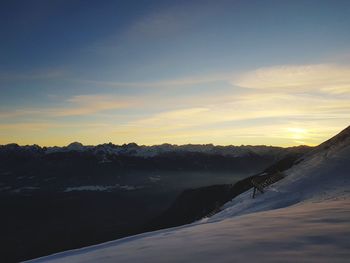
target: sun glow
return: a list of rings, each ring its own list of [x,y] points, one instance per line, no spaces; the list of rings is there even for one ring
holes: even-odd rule
[[[303,128],[288,128],[288,137],[298,141],[306,139],[308,134],[307,130]]]

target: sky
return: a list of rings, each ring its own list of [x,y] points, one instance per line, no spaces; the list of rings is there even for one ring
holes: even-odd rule
[[[291,146],[304,144],[316,145],[332,136],[350,124],[350,1],[332,0],[256,1],[252,0],[176,1],[127,0],[123,1],[32,0],[24,1],[11,0],[0,2],[0,143],[37,144],[44,146],[63,145],[76,141],[89,145],[111,142],[117,144],[133,142],[146,145],[168,143],[178,144],[261,145]]]

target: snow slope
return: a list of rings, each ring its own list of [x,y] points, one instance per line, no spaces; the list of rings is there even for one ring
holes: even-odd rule
[[[315,204],[310,203],[277,210],[252,214],[228,219],[215,223],[195,224],[177,228],[139,235],[110,242],[99,245],[57,254],[44,258],[32,261],[33,262],[141,262],[145,263],[162,262],[281,262],[346,262],[350,254],[350,229],[349,225],[350,215],[350,200],[343,201],[331,201]]]
[[[260,211],[280,208],[302,202],[313,202],[327,200],[349,198],[350,194],[350,126],[338,135],[318,146],[311,152],[306,154],[299,163],[285,172],[286,178],[276,183],[268,188],[266,193],[254,199],[250,198],[251,192],[249,191],[237,197],[224,206],[225,210],[218,214],[213,216],[209,221]]]
[[[251,199],[251,191],[244,193],[225,205],[223,211],[210,218],[185,226],[142,234],[98,245],[56,254],[34,260],[29,262],[193,262],[245,262],[250,260],[260,262],[348,262],[350,255],[350,127],[333,138],[317,147],[311,152],[304,156],[300,162],[285,172],[286,178],[269,187],[264,194],[258,195],[255,199]]]

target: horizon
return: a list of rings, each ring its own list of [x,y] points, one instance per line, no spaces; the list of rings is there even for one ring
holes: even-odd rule
[[[84,144],[78,141],[73,141],[65,145],[51,145],[29,144],[19,144],[15,142],[11,142],[6,144],[0,144],[0,146],[4,146],[13,144],[17,145],[21,147],[26,146],[38,146],[42,148],[57,147],[67,147],[72,144],[76,144],[77,143],[83,145],[81,146],[95,147],[100,145],[111,144],[115,146],[122,146],[131,144],[135,144],[138,146],[143,147],[143,146],[147,147],[167,145],[176,146],[185,146],[190,145],[199,146],[197,145],[203,146],[210,145],[214,147],[220,146],[223,147],[227,147],[231,146],[236,147],[244,147],[248,146],[257,147],[261,146],[272,147],[290,148],[291,147],[315,147],[332,138],[345,130],[350,128],[350,124],[344,128],[338,131],[334,134],[327,138],[323,141],[316,145],[311,145],[303,144],[288,146],[283,146],[264,144],[242,144],[238,145],[232,144],[228,144],[224,145],[211,143],[194,143],[174,144],[165,142],[157,144],[142,144],[135,142],[126,142],[118,144],[111,142],[105,142],[97,144]]]
[[[135,142],[126,142],[118,144],[111,142],[105,142],[97,144],[84,144],[78,141],[72,141],[65,145],[52,145],[30,144],[19,144],[15,142],[11,142],[4,144],[0,144],[0,146],[4,146],[13,144],[17,145],[21,147],[26,146],[38,146],[42,148],[49,147],[67,147],[72,144],[78,143],[84,146],[88,146],[94,147],[100,145],[111,144],[115,146],[120,146],[132,144],[136,144],[138,146],[147,146],[145,147],[160,146],[165,145],[180,146],[195,145],[193,146],[202,145],[200,146],[210,145],[215,146],[213,147],[220,146],[224,147],[231,146],[238,147],[245,146],[249,146],[258,147],[256,146],[277,147],[285,148],[294,147],[314,147],[320,145],[311,145],[303,144],[288,146],[283,146],[264,144],[242,144],[238,145],[234,144],[229,144],[221,145],[223,144],[205,143],[194,143],[174,144],[165,142],[157,144],[142,144]],[[319,144],[321,144],[331,138],[338,134],[342,131],[350,127],[350,126],[347,126],[347,127],[330,136],[329,138],[324,141],[323,141]]]
[[[32,146],[38,146],[42,148],[63,147],[67,147],[72,144],[78,143],[85,147],[95,147],[101,145],[111,144],[114,146],[122,146],[126,145],[135,144],[140,147],[149,147],[160,146],[165,145],[178,146],[178,147],[191,145],[194,146],[207,146],[209,145],[215,147],[231,147],[229,146],[236,147],[261,147],[259,146],[266,147],[288,148],[295,147],[316,147],[314,146],[306,145],[284,146],[270,145],[266,144],[254,145],[244,144],[238,145],[230,144],[226,145],[212,144],[213,143],[199,144],[188,143],[182,144],[172,144],[168,143],[152,144],[147,145],[145,144],[139,144],[135,142],[131,142],[119,144],[111,143],[113,142],[108,142],[97,144],[84,144],[80,142],[76,141],[63,145],[51,145],[29,144],[19,144],[15,142],[11,142],[6,144],[0,144],[0,146],[14,145],[18,145],[19,147]]]
[[[27,1],[2,1],[0,12],[0,30],[3,39],[0,43],[0,145],[15,143],[20,145],[61,146],[77,141],[85,145],[96,145],[111,142],[117,145],[133,142],[147,146],[166,144],[180,145],[193,144],[211,144],[219,146],[260,145],[286,147],[305,145],[315,146],[327,140],[349,125],[350,107],[350,1],[341,0],[279,1],[225,1],[104,1],[100,3],[92,1],[53,1],[31,0]]]

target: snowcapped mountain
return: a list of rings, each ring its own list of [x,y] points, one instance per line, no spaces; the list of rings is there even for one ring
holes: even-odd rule
[[[28,262],[244,262],[248,261],[269,262],[348,262],[350,254],[350,126],[336,136],[318,146],[298,160],[295,164],[284,172],[285,178],[266,188],[264,194],[259,194],[253,200],[250,189],[224,205],[222,211],[215,215],[185,226],[146,233],[93,246],[56,254]]]
[[[0,145],[0,152],[11,153],[42,154],[62,153],[71,152],[83,152],[88,154],[97,155],[105,158],[109,156],[119,156],[117,155],[144,157],[147,158],[169,153],[201,153],[213,155],[218,155],[234,157],[243,157],[251,155],[270,156],[281,156],[290,153],[304,152],[310,147],[304,146],[292,147],[286,148],[270,146],[252,146],[248,145],[236,146],[215,146],[212,144],[204,144],[206,145],[197,144],[177,145],[167,144],[147,146],[134,143],[119,145],[115,145],[111,143],[94,146],[87,146],[78,142],[74,142],[66,146],[60,147],[55,146],[51,147],[41,147],[37,145],[31,145],[21,146],[14,144]]]

